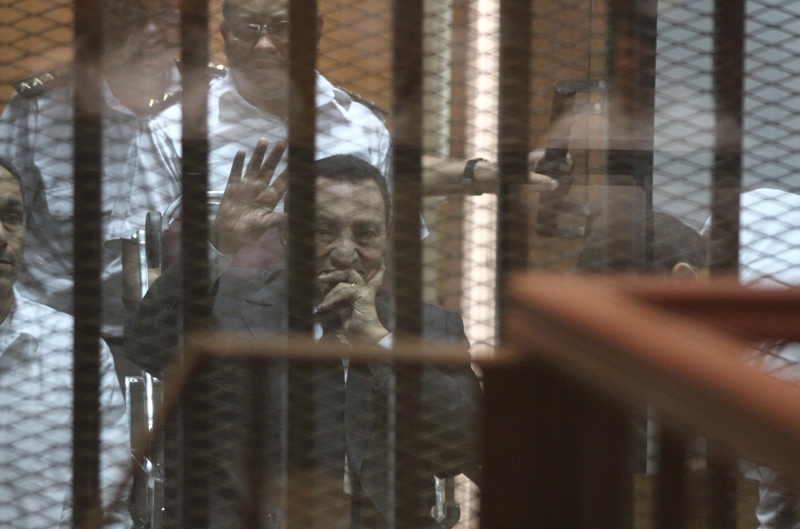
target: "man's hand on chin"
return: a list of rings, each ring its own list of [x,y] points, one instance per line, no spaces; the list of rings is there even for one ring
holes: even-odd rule
[[[367,280],[356,271],[350,268],[346,280],[337,284],[330,290],[321,303],[317,307],[319,311],[335,311],[339,313],[342,319],[342,328],[349,343],[355,346],[373,346],[390,333],[379,320],[376,307],[376,293],[382,284],[386,266],[382,263],[371,279]],[[338,275],[339,272],[334,272],[330,275]]]

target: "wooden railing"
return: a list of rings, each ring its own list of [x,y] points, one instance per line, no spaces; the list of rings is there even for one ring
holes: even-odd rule
[[[625,527],[631,525],[632,483],[629,416],[642,415],[648,405],[655,409],[666,433],[662,437],[661,469],[656,486],[654,527],[686,527],[686,476],[682,466],[683,439],[699,435],[708,438],[709,488],[708,527],[734,527],[736,455],[745,455],[774,466],[788,477],[800,478],[800,389],[771,377],[744,363],[743,357],[752,347],[748,341],[760,338],[800,339],[800,291],[771,291],[747,289],[730,282],[686,286],[664,281],[569,278],[529,274],[512,280],[503,321],[506,350],[503,360],[483,366],[486,407],[484,478],[481,515],[483,527]]]
[[[485,409],[480,524],[488,528],[575,527],[633,527],[633,479],[631,418],[654,411],[662,426],[660,464],[655,491],[654,527],[686,527],[687,479],[683,462],[686,439],[701,436],[708,439],[709,494],[707,527],[735,527],[736,456],[744,455],[777,468],[787,477],[800,479],[800,388],[764,374],[742,360],[757,339],[768,338],[800,339],[800,290],[750,290],[728,281],[693,286],[653,279],[573,278],[537,274],[518,276],[509,283],[508,303],[503,318],[505,344],[500,357],[482,363]],[[300,339],[281,344],[258,342],[231,335],[217,334],[189,339],[182,371],[165,389],[165,409],[169,409],[191,381],[198,361],[210,357],[262,361],[288,356],[297,363],[341,357],[342,349],[323,351]],[[432,358],[422,345],[400,343],[391,355],[397,363],[418,364]],[[435,361],[447,364],[463,362],[463,356],[437,347]],[[352,362],[368,360],[370,352],[347,349]],[[140,451],[151,441],[143,438],[134,443]],[[156,425],[163,421],[163,410],[157,411]]]

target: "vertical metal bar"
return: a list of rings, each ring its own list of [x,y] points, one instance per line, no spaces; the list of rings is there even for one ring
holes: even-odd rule
[[[393,2],[393,156],[394,160],[393,175],[394,209],[393,230],[394,264],[396,308],[396,331],[397,335],[418,336],[421,329],[421,266],[420,215],[422,203],[421,186],[422,124],[422,35],[423,2],[419,0],[407,0]]]
[[[745,0],[716,0],[714,4],[714,55],[713,86],[715,101],[716,127],[715,158],[712,174],[712,216],[710,256],[712,274],[738,274],[739,262],[739,199],[742,183],[742,134],[744,99]],[[709,487],[710,492],[709,519],[707,526],[711,529],[733,529],[736,525],[737,481],[736,460],[728,455],[721,447],[710,445],[708,451]]]
[[[315,196],[314,162],[315,156],[315,119],[316,115],[315,96],[315,84],[317,5],[316,0],[295,0],[290,3],[290,32],[289,71],[292,89],[290,98],[288,139],[289,143],[288,163],[289,189],[286,200],[288,215],[288,242],[289,326],[290,332],[310,335],[313,327],[311,317],[314,300],[314,223],[309,221],[314,210]]]
[[[638,186],[644,190],[644,203],[634,211],[617,213],[621,215],[633,215],[631,225],[644,218],[644,254],[638,265],[645,270],[653,262],[653,227],[652,204],[653,196],[655,75],[657,23],[657,0],[612,0],[609,5],[609,38],[610,58],[609,71],[611,91],[609,115],[609,146],[606,184],[610,186]]]
[[[645,143],[641,147],[640,157],[636,165],[634,174],[644,191],[645,228],[644,232],[645,266],[648,271],[652,266],[654,259],[653,179],[654,165],[654,135],[656,64],[657,26],[657,0],[639,0],[636,15],[637,57],[636,80],[636,98],[639,105],[639,127]]]
[[[712,174],[712,187],[711,266],[713,273],[738,274],[739,229],[739,198],[742,182],[742,135],[744,92],[745,0],[716,0],[714,11],[714,56],[713,85],[715,101],[716,126],[715,159]]]
[[[263,471],[265,473],[263,453],[263,439],[266,426],[264,407],[264,398],[267,387],[266,382],[268,375],[265,369],[265,363],[256,359],[249,362],[249,394],[249,422],[246,436],[247,440],[247,490],[246,510],[244,518],[244,529],[259,529],[261,525],[262,514],[261,503],[263,492]]]
[[[526,183],[528,174],[527,159],[530,143],[530,136],[531,36],[532,14],[531,2],[526,0],[500,0],[499,96],[498,155],[500,175],[498,194],[497,277],[498,300],[496,306],[498,321],[504,305],[505,280],[509,272],[526,268],[528,259],[528,221],[527,206],[521,193],[511,191],[513,185]]]
[[[94,525],[102,515],[99,491],[100,379],[99,346],[101,326],[101,272],[102,189],[101,184],[102,166],[102,125],[101,56],[103,47],[101,6],[99,0],[75,0],[75,36],[74,145],[74,272],[74,314],[75,318],[73,383],[74,387],[73,446],[73,528]]]
[[[468,68],[468,53],[470,38],[470,0],[454,0],[452,7],[452,43],[450,77],[450,108],[449,157],[462,159],[466,157],[467,86]],[[442,307],[460,313],[463,294],[461,290],[464,238],[464,207],[465,201],[463,196],[450,196],[441,209],[443,249],[444,256],[440,284],[441,297],[439,301]]]
[[[288,175],[289,187],[286,199],[288,218],[288,307],[289,331],[294,335],[312,336],[313,324],[311,317],[314,301],[315,256],[314,241],[315,182],[314,173],[316,104],[315,76],[317,25],[317,0],[295,0],[289,3],[289,75],[292,88],[290,92],[288,138]],[[314,415],[313,400],[308,397],[313,391],[310,377],[313,367],[310,363],[288,362],[288,408],[287,457],[288,461],[287,494],[287,516],[289,529],[315,527],[314,511],[307,506],[315,504],[312,476],[314,468],[312,431]]]
[[[720,449],[717,445],[709,444],[707,457],[709,497],[708,514],[706,525],[709,529],[735,529],[737,525],[738,482],[737,459],[724,449]]]
[[[297,360],[288,363],[288,384],[287,461],[288,465],[287,486],[287,528],[292,529],[300,529],[318,526],[314,512],[309,506],[317,506],[317,511],[320,507],[316,500],[318,496],[315,490],[314,425],[314,399],[309,397],[314,395],[313,372],[314,364]]]
[[[390,519],[389,527],[403,528],[408,527],[423,527],[430,524],[430,507],[425,500],[434,485],[430,475],[426,475],[424,467],[421,462],[430,456],[431,447],[421,435],[423,419],[422,415],[421,384],[421,370],[419,364],[397,364],[396,369],[396,379],[395,392],[396,396],[395,433],[395,464],[394,468],[395,482],[394,525]]]
[[[183,100],[182,119],[182,149],[183,153],[182,180],[183,199],[182,206],[182,237],[184,312],[184,333],[206,328],[210,320],[207,203],[208,176],[207,95],[210,77],[208,67],[208,0],[181,0],[181,43]],[[208,526],[208,496],[210,480],[208,474],[213,464],[210,452],[212,405],[209,379],[211,370],[208,363],[203,362],[198,367],[181,403],[184,418],[183,491],[183,526],[203,529]]]
[[[686,527],[688,522],[687,499],[687,485],[686,446],[681,438],[664,427],[659,437],[659,471],[657,476],[655,514],[655,529],[682,529]]]
[[[499,364],[487,364],[484,368],[484,390],[483,465],[481,499],[481,526],[509,529],[526,529],[534,527],[578,527],[578,495],[575,491],[579,484],[577,472],[578,456],[578,439],[582,438],[577,413],[579,409],[574,385],[560,374],[538,365],[503,366]]]
[[[422,0],[393,1],[392,19],[393,73],[393,166],[394,217],[393,244],[396,339],[417,337],[421,334],[422,270],[422,256],[420,212],[422,208],[421,177],[423,87],[423,26],[424,8]],[[395,487],[395,520],[389,520],[389,527],[415,527],[424,525],[426,513],[422,503],[426,483],[419,464],[424,448],[420,443],[417,426],[421,412],[419,366],[397,366],[396,376]]]
[[[580,477],[580,487],[576,495],[580,498],[580,527],[595,529],[621,529],[633,526],[633,493],[631,448],[633,436],[630,419],[624,409],[596,394],[576,385],[572,391],[578,394],[579,406],[575,431],[582,441],[578,472]]]

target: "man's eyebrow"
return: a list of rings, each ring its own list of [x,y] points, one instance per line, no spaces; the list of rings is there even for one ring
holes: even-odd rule
[[[19,198],[15,197],[8,198],[4,197],[0,197],[0,204],[4,207],[18,207],[23,208],[23,203]]]

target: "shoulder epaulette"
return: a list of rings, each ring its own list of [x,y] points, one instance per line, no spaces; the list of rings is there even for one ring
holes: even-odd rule
[[[161,99],[152,99],[149,104],[151,114],[152,113],[158,113],[171,106],[180,102],[182,95],[182,89],[175,90],[177,91],[165,93]],[[208,67],[212,77],[222,77],[227,73],[227,68],[223,65],[216,65],[209,62]],[[180,62],[176,60],[176,64],[180,66]]]
[[[210,74],[212,78],[217,77],[224,77],[227,72],[227,67],[221,64],[208,63],[208,67]],[[175,59],[175,63],[180,72],[182,65],[180,59]]]
[[[356,94],[345,89],[337,86],[337,89],[341,90],[350,96],[352,100],[357,102],[367,107],[368,108],[381,119],[384,119],[389,116],[389,112],[385,110],[381,107],[373,102],[367,100],[358,94]]]
[[[181,100],[182,90],[178,89],[177,91],[165,93],[160,99],[151,99],[149,103],[150,113],[152,114],[160,112],[169,107],[177,103]]]
[[[73,69],[71,65],[66,65],[41,74],[40,74],[12,83],[12,85],[19,94],[24,97],[31,97],[42,93],[53,88],[63,86],[71,82],[72,78]]]

